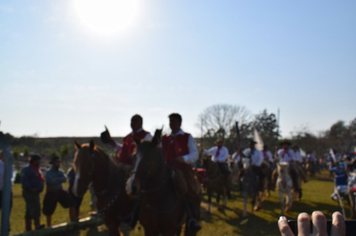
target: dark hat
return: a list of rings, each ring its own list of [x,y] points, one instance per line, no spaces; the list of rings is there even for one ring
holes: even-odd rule
[[[249,139],[248,142],[250,144],[257,144],[257,142],[251,139]]]
[[[30,159],[30,163],[32,163],[38,160],[41,160],[41,157],[39,155],[35,154],[33,155],[31,155]]]
[[[52,164],[57,161],[60,161],[59,157],[52,157],[51,162],[50,160],[50,164]]]
[[[223,143],[223,140],[221,139],[217,139],[215,142],[216,144],[219,143]]]
[[[283,144],[292,145],[290,144],[292,143],[287,140],[282,140],[280,143],[280,145],[285,145]]]

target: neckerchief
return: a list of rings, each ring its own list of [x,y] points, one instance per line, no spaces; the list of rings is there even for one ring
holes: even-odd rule
[[[35,170],[38,174],[41,181],[44,181],[44,178],[41,173],[40,169],[35,166],[36,165],[30,164],[30,167]]]

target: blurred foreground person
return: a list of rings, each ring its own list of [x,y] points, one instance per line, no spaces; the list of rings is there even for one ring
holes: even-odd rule
[[[5,169],[5,156],[4,152],[0,150],[0,210],[2,210],[2,206],[3,192],[4,181]],[[13,200],[12,199],[13,195],[11,190],[11,196],[10,209],[10,213],[11,215],[12,204]],[[12,169],[11,176],[13,176],[13,166]],[[13,184],[13,179],[11,179],[12,183],[11,187]]]
[[[47,218],[47,226],[50,227],[51,225],[51,217],[55,210],[58,201],[62,206],[64,208],[69,208],[70,221],[75,221],[76,217],[74,205],[74,201],[67,192],[62,189],[62,183],[66,182],[66,177],[62,169],[60,169],[60,161],[58,157],[53,157],[50,163],[53,166],[47,171],[45,176],[47,189],[46,190],[46,194],[44,198],[43,205],[43,212]]]
[[[44,179],[39,168],[41,163],[41,157],[38,155],[32,155],[31,157],[29,166],[22,169],[21,178],[22,187],[23,191],[23,196],[26,203],[25,223],[26,231],[32,231],[32,220],[34,220],[35,229],[39,229],[44,227],[44,225],[40,225],[40,215],[41,213],[40,198],[39,194],[43,191],[44,185]]]
[[[327,226],[326,219],[323,213],[319,211],[314,211],[311,216],[312,224],[313,228],[311,233],[310,220],[310,216],[306,213],[300,213],[298,216],[298,236],[311,236],[314,235],[327,236]],[[331,232],[330,236],[345,236],[346,232],[345,220],[340,212],[334,212],[332,216],[332,223]],[[297,236],[293,233],[291,228],[289,227],[287,218],[285,216],[281,216],[278,221],[278,225],[281,235],[282,236]]]

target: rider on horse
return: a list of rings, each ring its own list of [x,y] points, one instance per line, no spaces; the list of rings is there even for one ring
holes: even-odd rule
[[[188,228],[194,231],[200,230],[201,228],[198,221],[198,214],[201,198],[200,184],[196,178],[192,169],[192,163],[198,160],[199,154],[194,139],[191,134],[183,132],[181,129],[182,117],[177,113],[173,113],[169,115],[170,127],[172,132],[168,135],[164,135],[162,138],[162,147],[166,163],[176,171],[175,176],[180,176],[184,176],[185,183],[181,184],[186,185],[187,189],[185,196],[187,208],[189,215]],[[177,181],[182,181],[179,177]]]
[[[134,138],[135,138],[141,141],[141,140],[146,139],[152,139],[152,138],[151,134],[147,131],[143,130],[142,126],[143,120],[141,116],[137,114],[131,117],[131,124],[132,132],[127,135],[123,140],[123,141],[122,145],[117,145],[115,157],[116,162],[119,163],[132,166],[133,165],[133,161],[132,156],[135,146]]]
[[[295,163],[295,156],[294,151],[290,149],[290,147],[291,143],[289,141],[285,140],[280,143],[281,144],[283,148],[278,150],[277,153],[277,160],[280,164],[285,163],[291,164]],[[296,189],[297,191],[301,191],[300,190],[298,186],[298,182],[297,177],[298,179],[298,174],[296,170],[290,164],[290,175],[292,179],[294,189]],[[273,183],[275,183],[277,179],[277,170],[275,170],[272,175],[272,179]]]
[[[249,158],[250,158],[251,161],[250,162],[253,169],[257,176],[259,176],[259,189],[262,190],[263,190],[263,184],[265,179],[265,175],[261,167],[262,162],[264,158],[262,152],[256,149],[255,146],[256,142],[252,140],[249,140],[249,148],[245,149],[242,153],[242,156]],[[239,175],[240,178],[243,174],[243,169]],[[236,157],[237,161],[238,161],[242,158],[240,157]]]
[[[218,169],[223,175],[227,177],[230,175],[230,171],[228,166],[227,161],[229,153],[227,148],[224,146],[223,145],[223,141],[220,139],[219,139],[215,142],[217,146],[215,146],[207,150],[205,149],[204,148],[203,153],[208,155],[212,155],[211,160],[216,163],[217,163],[218,167]]]
[[[299,175],[299,177],[300,175],[304,182],[307,182],[308,181],[305,173],[301,165],[302,165],[303,161],[303,159],[299,151],[299,148],[297,146],[293,146],[293,149],[296,161],[296,167]]]

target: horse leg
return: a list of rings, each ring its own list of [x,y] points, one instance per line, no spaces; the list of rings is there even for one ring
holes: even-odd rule
[[[208,211],[209,215],[211,211],[211,197],[212,193],[208,190]]]
[[[247,192],[245,191],[243,191],[244,206],[244,208],[242,217],[244,218],[247,217]]]
[[[223,206],[226,207],[227,203],[227,188],[225,188],[223,189],[223,193],[224,199]]]
[[[279,191],[280,200],[281,204],[281,214],[283,217],[284,213],[284,199],[283,192],[281,191]]]
[[[105,218],[105,223],[109,231],[109,236],[122,236],[122,234],[119,228],[120,224],[120,221],[112,219],[111,219],[108,217]]]
[[[288,212],[291,208],[293,200],[292,193],[291,189],[290,192],[289,190],[286,198],[286,207],[285,212]]]

